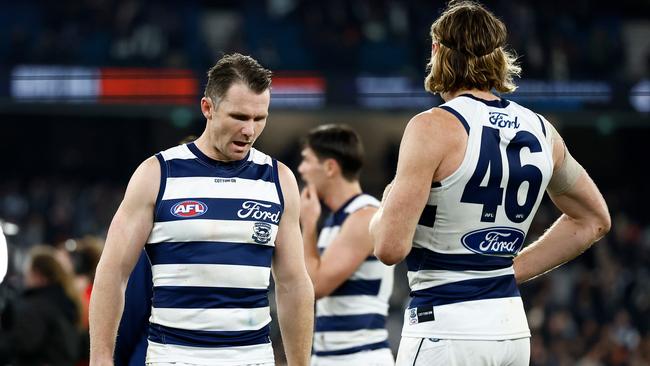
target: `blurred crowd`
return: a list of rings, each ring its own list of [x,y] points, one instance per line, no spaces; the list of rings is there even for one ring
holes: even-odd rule
[[[629,217],[625,211],[613,204],[613,231],[577,260],[543,277],[521,286],[532,334],[532,366],[577,365],[582,366],[621,365],[650,365],[650,239],[650,227]],[[34,282],[31,278],[30,254],[43,252],[42,243],[53,249],[64,270],[72,276],[77,296],[71,303],[79,303],[80,324],[75,325],[81,334],[79,349],[85,354],[84,334],[87,330],[87,305],[94,267],[111,217],[120,202],[124,187],[107,183],[83,183],[73,180],[35,181],[0,183],[0,217],[17,225],[20,231],[9,236],[11,262],[9,275],[5,282],[3,291],[13,293],[12,298],[22,301],[32,293]],[[399,266],[389,322],[391,333],[391,344],[395,350],[398,343],[403,309],[407,302],[408,290],[403,266]],[[546,200],[535,218],[527,240],[532,242],[557,216],[559,212]],[[2,329],[0,339],[4,338],[8,329]],[[1,321],[7,322],[6,309]],[[276,338],[276,347],[281,342]]]
[[[69,0],[59,1],[31,0],[5,3],[0,16],[0,58],[9,68],[18,64],[46,64],[100,66],[150,66],[191,68],[201,74],[222,53],[235,51],[251,54],[272,70],[311,70],[331,74],[355,75],[362,74],[421,76],[430,53],[429,27],[444,5],[444,1],[368,0],[335,0],[324,2],[297,0],[200,1],[106,0]],[[604,1],[525,1],[485,0],[485,4],[503,19],[509,28],[509,43],[521,57],[525,78],[559,80],[578,79],[635,80],[647,76],[650,62],[650,46],[648,42],[650,3],[620,0],[615,7]]]

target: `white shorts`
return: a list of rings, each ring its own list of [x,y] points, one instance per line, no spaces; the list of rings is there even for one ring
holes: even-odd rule
[[[199,366],[201,365],[183,363],[177,362],[169,362],[163,363],[159,362],[155,362],[153,363],[148,363],[145,365],[150,366]],[[242,364],[239,366],[275,366],[275,364],[273,363],[258,363],[254,364]],[[218,366],[218,363],[213,364]]]
[[[430,338],[402,337],[399,348],[396,365],[401,366],[508,366],[528,366],[530,361],[530,338],[524,338],[497,341],[436,339]]]
[[[354,366],[358,365],[369,366],[394,366],[395,364],[392,352],[387,348],[383,348],[375,350],[365,351],[345,355],[327,356],[320,356],[312,355],[311,366],[339,366],[343,365],[348,366]]]

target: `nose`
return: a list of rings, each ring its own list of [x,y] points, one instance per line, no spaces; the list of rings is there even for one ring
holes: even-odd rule
[[[255,133],[255,126],[254,121],[250,120],[252,121],[247,121],[242,128],[241,132],[245,137],[249,139],[253,137]]]

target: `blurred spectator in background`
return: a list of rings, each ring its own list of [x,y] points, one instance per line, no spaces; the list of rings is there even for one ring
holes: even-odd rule
[[[2,327],[0,331],[0,357],[3,361],[20,365],[73,365],[79,358],[80,343],[78,330],[81,324],[81,308],[80,299],[71,274],[67,272],[56,257],[55,251],[51,247],[37,246],[30,251],[25,274],[25,292],[8,307],[2,315]]]

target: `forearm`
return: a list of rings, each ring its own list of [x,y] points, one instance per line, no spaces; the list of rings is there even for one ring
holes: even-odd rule
[[[404,259],[411,249],[411,242],[414,230],[408,230],[405,223],[400,221],[398,215],[386,215],[385,208],[381,207],[375,214],[371,220],[369,226],[370,233],[374,246],[374,255],[384,263],[388,265],[392,265],[397,263]]]
[[[521,283],[536,277],[549,271],[575,258],[588,249],[592,244],[603,236],[605,232],[588,221],[580,221],[563,214],[539,239],[525,248],[514,260],[514,271],[517,282]]]
[[[90,331],[90,359],[91,365],[97,365],[112,364],[117,330],[123,309],[124,305],[124,298],[125,282],[120,282],[111,277],[116,275],[110,271],[102,270],[98,270],[96,276],[91,297],[89,313]]]
[[[311,225],[303,225],[302,231],[302,235],[304,246],[304,252],[305,264],[309,275],[314,286],[316,286],[319,266],[320,268],[320,254],[317,247],[317,233],[316,224]]]
[[[278,307],[278,318],[282,336],[285,352],[289,366],[305,366],[309,364],[312,341],[314,318],[314,293],[313,288],[308,278],[305,275],[298,280],[288,283],[283,286],[276,285],[276,299]]]

